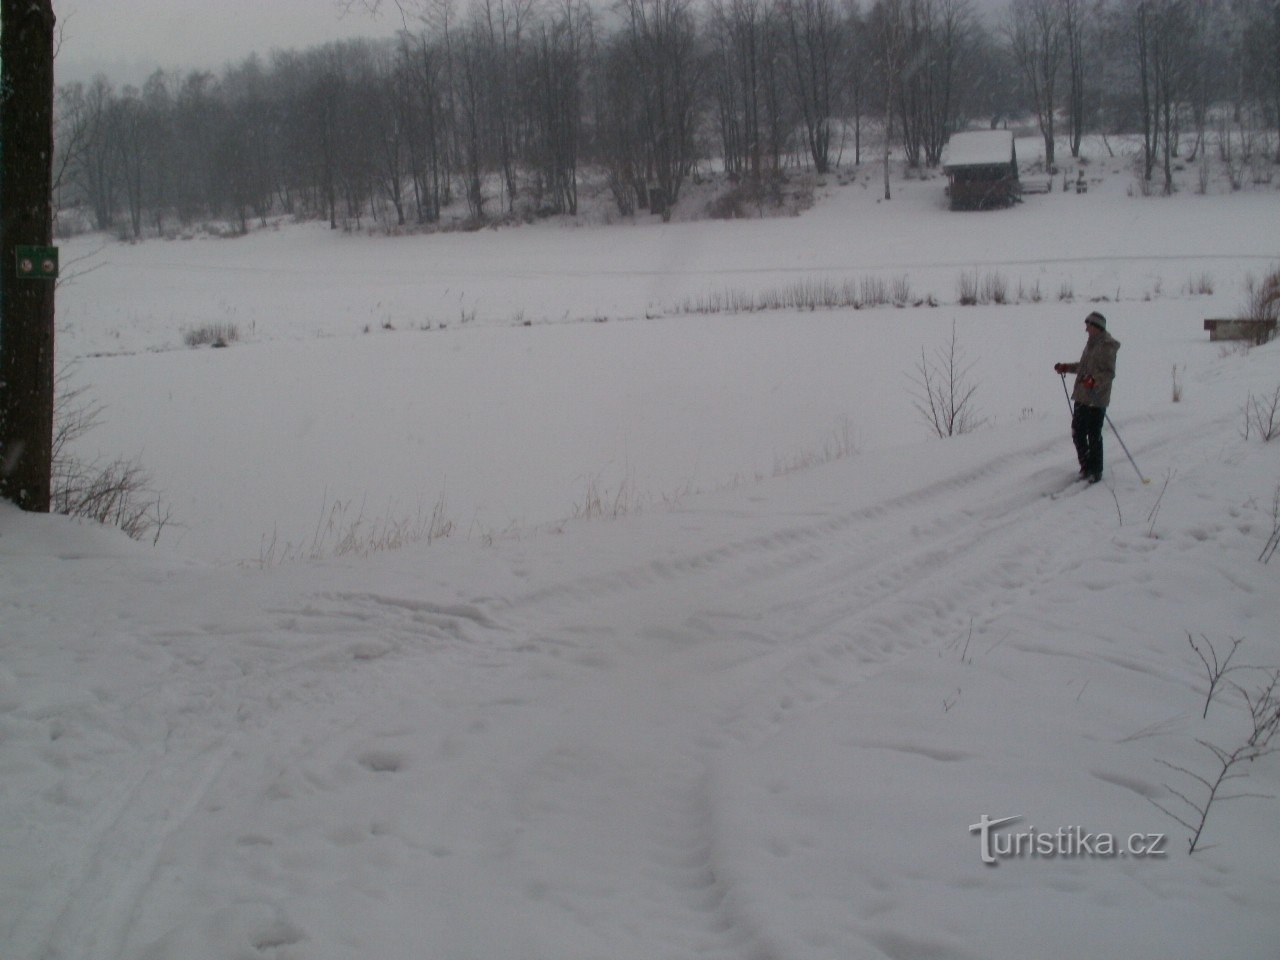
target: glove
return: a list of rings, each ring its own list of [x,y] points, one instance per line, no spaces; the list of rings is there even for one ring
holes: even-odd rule
[[[1062,363],[1056,363],[1054,366],[1054,371],[1061,375],[1067,373],[1066,365]]]
[[[1094,377],[1090,376],[1085,378],[1082,382],[1086,389],[1092,390],[1096,385],[1096,381]]]

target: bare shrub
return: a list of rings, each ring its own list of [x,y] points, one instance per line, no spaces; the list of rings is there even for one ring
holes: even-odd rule
[[[933,432],[940,438],[971,432],[981,426],[986,419],[977,417],[973,400],[978,386],[970,380],[974,363],[967,363],[959,343],[954,320],[951,335],[947,343],[940,347],[931,360],[923,347],[914,374],[909,377],[914,387],[911,393],[917,410]]]
[[[1272,520],[1272,527],[1270,535],[1258,558],[1259,562],[1266,564],[1270,562],[1280,544],[1280,485],[1277,486],[1273,496],[1271,516]]]
[[[1141,157],[1137,157],[1133,163],[1134,183],[1130,187],[1128,192],[1130,196],[1152,197],[1156,189],[1153,179],[1148,178],[1144,161]]]
[[[815,184],[812,180],[806,179],[797,184],[783,203],[784,208],[789,216],[798,216],[807,210],[813,207],[815,200]]]
[[[1267,342],[1275,335],[1275,326],[1280,319],[1280,266],[1274,268],[1258,282],[1251,274],[1245,279],[1246,299],[1240,319],[1258,323],[1255,343],[1259,344]]]
[[[211,346],[217,348],[224,348],[239,339],[238,327],[231,323],[214,323],[207,324],[185,331],[183,335],[184,342],[188,347],[195,348],[203,346]]]
[[[961,274],[958,280],[958,303],[963,306],[970,306],[977,305],[979,301],[979,278],[976,271],[969,271]]]
[[[63,371],[56,380],[52,458],[51,512],[116,527],[133,539],[157,542],[163,530],[171,521],[170,512],[153,485],[152,479],[137,460],[117,459],[104,464],[99,461],[84,461],[71,453],[71,445],[99,424],[104,408],[88,399],[85,388],[67,388],[67,375]]]
[[[102,466],[97,463],[83,463],[77,460],[67,460],[55,465],[52,512],[116,527],[134,540],[150,539],[155,544],[170,519],[169,512],[152,489],[152,480],[137,461],[119,459]]]
[[[1232,357],[1244,356],[1248,354],[1252,345],[1244,341],[1227,341],[1220,344],[1218,351],[1218,355],[1219,359],[1228,359]]]
[[[717,196],[706,204],[704,210],[706,217],[715,220],[725,220],[742,219],[759,215],[759,198],[744,182]],[[753,205],[758,208],[752,210]]]
[[[775,213],[796,216],[813,206],[814,196],[815,181],[805,176],[791,183],[777,174],[760,178],[747,176],[707,203],[704,208],[704,215],[711,219],[725,220],[761,217]]]
[[[1165,788],[1183,805],[1175,810],[1155,800],[1150,801],[1160,810],[1191,832],[1188,844],[1188,853],[1195,853],[1203,834],[1208,816],[1215,803],[1246,798],[1275,799],[1270,795],[1239,791],[1233,792],[1235,783],[1247,777],[1251,762],[1276,752],[1277,748],[1271,742],[1280,727],[1280,698],[1276,695],[1280,684],[1280,671],[1271,671],[1267,680],[1253,692],[1234,684],[1245,701],[1250,719],[1249,734],[1236,747],[1229,749],[1202,739],[1195,741],[1213,755],[1213,761],[1206,775],[1201,775],[1184,766],[1157,760],[1164,766],[1191,779],[1195,785],[1187,791],[1182,791],[1165,784]]]
[[[1202,714],[1202,719],[1207,717],[1209,706],[1224,679],[1229,672],[1250,668],[1241,666],[1231,666],[1231,662],[1243,642],[1243,638],[1229,638],[1231,646],[1224,656],[1220,656],[1214,644],[1205,635],[1201,635],[1201,645],[1197,645],[1194,637],[1188,631],[1187,636],[1189,644],[1204,667],[1208,686]]]
[[[912,301],[912,292],[911,283],[909,277],[903,275],[893,279],[891,286],[891,298],[894,305],[899,308],[904,307]]]
[[[1245,422],[1243,433],[1244,439],[1249,440],[1254,433],[1264,442],[1269,442],[1280,434],[1280,386],[1278,386],[1271,396],[1250,394],[1244,410]]]

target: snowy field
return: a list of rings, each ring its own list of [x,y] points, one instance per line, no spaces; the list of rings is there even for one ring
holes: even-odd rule
[[[1088,194],[1054,192],[1002,213],[948,213],[939,180],[896,184],[892,203],[879,202],[874,172],[821,188],[815,207],[797,219],[578,227],[558,225],[392,239],[287,224],[237,240],[191,239],[124,245],[84,237],[63,247],[85,272],[59,289],[59,354],[106,412],[78,453],[141,457],[175,520],[155,548],[66,520],[0,512],[0,958],[587,960],[985,960],[1276,956],[1280,937],[1280,764],[1275,754],[1233,768],[1189,856],[1190,828],[1220,767],[1211,748],[1237,749],[1254,731],[1244,694],[1258,701],[1280,659],[1280,563],[1258,561],[1279,520],[1280,444],[1244,435],[1246,403],[1280,390],[1280,345],[1237,351],[1208,342],[1201,320],[1239,310],[1246,280],[1280,264],[1280,189],[1142,199],[1121,162],[1092,164]],[[1111,413],[1148,484],[1108,436],[1106,482],[1075,487],[1066,402],[1052,363],[1078,358],[1088,311],[1101,309],[1122,345]],[[953,326],[972,367],[981,430],[945,441],[929,437],[911,398],[915,365],[945,345]],[[911,287],[904,307],[688,314],[687,304],[870,278]],[[342,525],[367,532],[440,504],[453,534],[391,552],[334,554]],[[958,279],[1000,275],[1014,303],[958,306]],[[987,863],[976,823],[1010,817],[993,842],[1057,845]],[[229,349],[187,349],[183,332],[210,323],[235,323],[240,337]],[[1240,649],[1213,696],[1189,635],[1206,655]]]
[[[910,396],[915,365],[947,342],[952,324],[974,368],[979,413],[998,425],[1045,418],[1060,429],[1065,407],[1052,362],[1079,356],[1083,315],[1095,305],[1113,316],[1129,385],[1114,413],[1121,418],[1169,395],[1171,368],[1218,354],[1205,340],[1201,319],[1236,312],[1245,274],[1262,275],[1280,253],[1276,216],[1280,192],[1178,197],[1170,203],[1132,200],[1127,165],[1096,165],[1092,192],[1035,196],[1016,210],[973,217],[946,212],[941,180],[900,184],[887,205],[873,169],[843,187],[831,176],[816,207],[800,218],[584,228],[555,225],[411,238],[353,237],[313,224],[257,233],[240,240],[194,239],[126,245],[85,238],[65,253],[86,274],[67,283],[59,301],[60,354],[106,410],[102,427],[84,439],[83,456],[138,456],[166,494],[175,522],[166,537],[182,554],[237,562],[310,547],[340,508],[343,522],[404,523],[439,504],[463,536],[524,532],[580,511],[594,492],[630,507],[765,476],[848,440],[865,452],[928,437]],[[798,284],[861,284],[906,282],[913,302],[933,298],[938,307],[683,316],[685,305],[787,290]],[[1003,278],[1016,305],[957,308],[959,280],[965,275]],[[234,324],[242,339],[230,350],[188,351],[183,332],[217,323]],[[1207,275],[1215,295],[1186,295]]]

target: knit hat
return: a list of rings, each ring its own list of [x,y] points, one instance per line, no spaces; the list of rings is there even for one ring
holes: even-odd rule
[[[1102,314],[1095,311],[1089,314],[1085,319],[1086,323],[1095,326],[1104,331],[1106,330],[1106,319]]]

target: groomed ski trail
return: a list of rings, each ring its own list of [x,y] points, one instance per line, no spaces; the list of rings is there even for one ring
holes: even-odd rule
[[[414,595],[407,575],[392,590],[344,587],[316,596],[291,594],[288,576],[265,579],[246,593],[236,630],[223,632],[214,658],[227,664],[215,682],[201,672],[210,635],[189,618],[212,618],[210,607],[151,612],[146,623],[187,623],[147,637],[154,653],[172,657],[166,696],[187,701],[187,723],[166,736],[167,748],[127,797],[109,798],[84,843],[97,863],[128,837],[141,854],[125,885],[108,870],[90,870],[61,909],[55,931],[23,925],[32,957],[211,957],[231,938],[264,957],[293,946],[320,960],[352,955],[489,960],[556,957],[567,942],[583,957],[783,960],[721,852],[733,842],[717,819],[716,756],[727,747],[773,736],[791,721],[915,649],[947,642],[977,617],[989,619],[1058,571],[1052,542],[1035,533],[1047,510],[1093,510],[1090,501],[1050,502],[1070,441],[1055,436],[989,461],[979,456],[948,461],[942,478],[898,478],[894,495],[880,496],[856,459],[830,468],[848,474],[850,505],[812,499],[803,476],[698,499],[660,523],[672,536],[669,547],[639,565],[629,560],[628,538],[644,532],[648,516],[577,527],[556,566],[502,577],[500,590],[485,599]],[[1167,441],[1148,420],[1135,437],[1149,453]],[[295,841],[299,831],[324,837],[323,854]],[[423,939],[402,940],[406,917],[417,917]],[[520,567],[518,544],[503,561]]]

